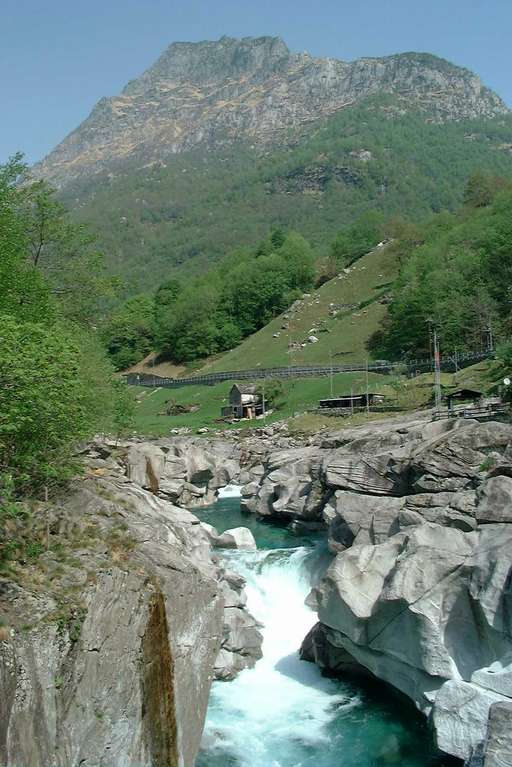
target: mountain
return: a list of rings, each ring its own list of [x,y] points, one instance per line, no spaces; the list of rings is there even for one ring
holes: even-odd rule
[[[326,254],[336,231],[373,207],[388,215],[400,214],[418,219],[440,210],[458,207],[468,175],[478,169],[512,177],[512,115],[498,96],[484,86],[475,74],[429,54],[411,53],[346,62],[291,53],[281,39],[266,37],[172,44],[143,76],[129,83],[120,96],[102,99],[86,120],[34,169],[34,175],[52,182],[77,219],[94,225],[112,271],[125,279],[128,293],[151,289],[173,273],[199,272],[234,248],[257,243],[272,227],[294,228],[310,240],[320,256]]]
[[[37,171],[58,185],[105,170],[114,168],[134,157],[140,162],[155,162],[196,146],[215,149],[243,140],[262,144],[278,140],[289,130],[294,131],[376,94],[396,94],[405,109],[413,105],[436,120],[454,120],[493,117],[507,112],[507,108],[498,96],[484,86],[475,74],[429,54],[406,53],[382,58],[364,58],[352,62],[315,58],[306,53],[292,54],[281,39],[269,37],[236,39],[225,37],[216,42],[173,43],[142,76],[128,84],[119,96],[101,99],[86,120],[41,163]]]

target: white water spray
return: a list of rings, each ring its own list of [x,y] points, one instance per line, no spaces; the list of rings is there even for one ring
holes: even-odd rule
[[[222,499],[237,498],[241,498],[241,486],[232,484],[224,486],[217,491],[217,497],[220,501]]]
[[[241,573],[247,580],[248,608],[263,625],[263,657],[253,669],[243,671],[233,682],[214,684],[204,736],[204,750],[199,764],[208,766],[267,767],[302,767],[325,764],[320,755],[329,742],[327,727],[345,708],[350,709],[359,704],[357,696],[343,692],[339,684],[322,677],[316,666],[300,660],[297,647],[315,621],[315,614],[303,603],[311,585],[306,565],[310,549],[299,548],[229,554],[230,567]]]

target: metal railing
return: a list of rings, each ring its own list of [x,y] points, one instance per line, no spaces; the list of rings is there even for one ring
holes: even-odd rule
[[[199,385],[212,385],[225,381],[236,381],[266,379],[276,378],[281,379],[315,377],[328,376],[332,374],[351,372],[364,372],[368,371],[373,373],[390,374],[397,370],[403,370],[409,374],[416,374],[433,370],[433,359],[416,359],[392,362],[388,361],[367,362],[327,366],[292,366],[268,368],[259,368],[229,371],[178,378],[161,377],[156,375],[141,373],[131,373],[124,376],[128,384],[149,387],[178,388],[182,386]],[[441,369],[446,372],[451,372],[455,370],[495,356],[495,352],[491,350],[480,350],[441,357],[440,361]]]

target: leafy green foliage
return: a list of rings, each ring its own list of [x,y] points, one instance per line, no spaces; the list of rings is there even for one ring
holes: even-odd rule
[[[349,265],[376,246],[382,240],[384,217],[382,213],[372,210],[357,218],[355,222],[338,233],[332,245],[332,254],[338,268]]]
[[[510,369],[512,372],[512,341],[507,340],[497,346],[497,359],[502,363],[504,367]]]
[[[107,348],[116,369],[121,370],[127,368],[145,357],[152,350],[153,332],[153,320],[154,306],[152,300],[144,295],[138,295],[128,300],[113,312],[103,331],[103,335],[106,341]]]
[[[177,362],[189,361],[234,347],[245,337],[262,327],[289,306],[296,297],[313,285],[315,273],[314,260],[311,248],[301,235],[294,232],[287,233],[274,232],[260,244],[254,252],[240,249],[230,254],[203,278],[195,278],[184,288],[169,290],[169,282],[158,290],[155,301],[156,338],[160,351]]]
[[[257,392],[265,403],[265,410],[267,411],[271,409],[275,410],[279,410],[286,404],[286,395],[285,386],[282,380],[278,379],[268,379],[257,385]]]
[[[90,415],[87,410],[88,392],[80,375],[80,348],[68,330],[58,324],[50,328],[41,324],[21,322],[7,316],[1,316],[0,324],[0,473],[11,473],[17,487],[42,485],[65,473],[70,467],[70,447],[75,439],[87,436],[90,432]]]
[[[409,251],[402,241],[395,244],[405,256],[396,286],[387,324],[383,332],[374,337],[372,347],[383,354],[398,357],[404,354],[415,356],[429,353],[429,333],[436,328],[444,353],[486,347],[491,330],[495,338],[507,338],[512,328],[511,305],[512,293],[512,190],[510,186],[503,191],[493,194],[494,202],[484,207],[482,199],[473,207],[464,209],[456,216],[440,214],[423,226],[420,236]]]
[[[127,406],[121,406],[111,366],[90,327],[93,307],[96,313],[103,297],[100,291],[95,292],[90,282],[78,282],[72,289],[78,293],[71,307],[68,293],[60,288],[79,275],[76,264],[91,266],[88,237],[83,236],[82,228],[69,222],[62,207],[42,185],[26,186],[18,184],[25,170],[20,157],[16,157],[0,169],[0,505],[3,515],[12,516],[12,498],[39,491],[41,487],[65,480],[74,470],[73,447],[77,440],[90,436],[101,429],[114,431],[126,426]],[[80,289],[89,294],[86,301],[80,302]],[[42,260],[47,258],[48,274],[43,271]]]
[[[401,215],[416,223],[444,209],[454,210],[462,204],[465,181],[478,169],[500,175],[512,175],[512,157],[505,149],[512,141],[512,117],[504,116],[493,120],[465,121],[444,124],[430,123],[424,114],[404,113],[397,97],[378,97],[342,110],[328,119],[305,128],[302,136],[288,145],[255,150],[241,144],[213,153],[191,151],[166,159],[166,166],[127,167],[113,179],[101,176],[65,191],[77,220],[92,222],[98,232],[112,272],[122,276],[132,293],[153,289],[173,273],[199,273],[234,249],[260,241],[269,230],[292,229],[303,235],[322,256],[327,257],[334,235],[371,209],[382,211],[385,218]],[[331,179],[316,187],[308,186],[309,171],[319,169]],[[293,183],[296,177],[305,181],[300,185]]]

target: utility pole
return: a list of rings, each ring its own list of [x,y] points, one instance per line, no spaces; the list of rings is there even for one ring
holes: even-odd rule
[[[487,333],[488,341],[488,351],[493,351],[494,347],[494,343],[492,325],[490,319],[489,321]]]
[[[263,381],[262,390],[262,407],[263,421],[265,425],[266,423],[266,410],[265,389],[265,383],[266,379],[264,377]]]
[[[366,407],[367,417],[369,414],[369,375],[368,364],[368,360],[366,360]]]
[[[331,399],[332,399],[334,395],[333,386],[333,367],[332,354],[332,350],[329,351],[330,365],[330,393]]]
[[[441,380],[440,359],[439,348],[436,329],[434,329],[434,352],[435,374],[435,385],[434,389],[435,393],[435,406],[436,412],[439,412],[441,408]]]
[[[429,357],[431,363],[432,361],[432,321],[433,323],[432,318],[429,317],[426,321],[427,325],[428,325],[429,345]]]

